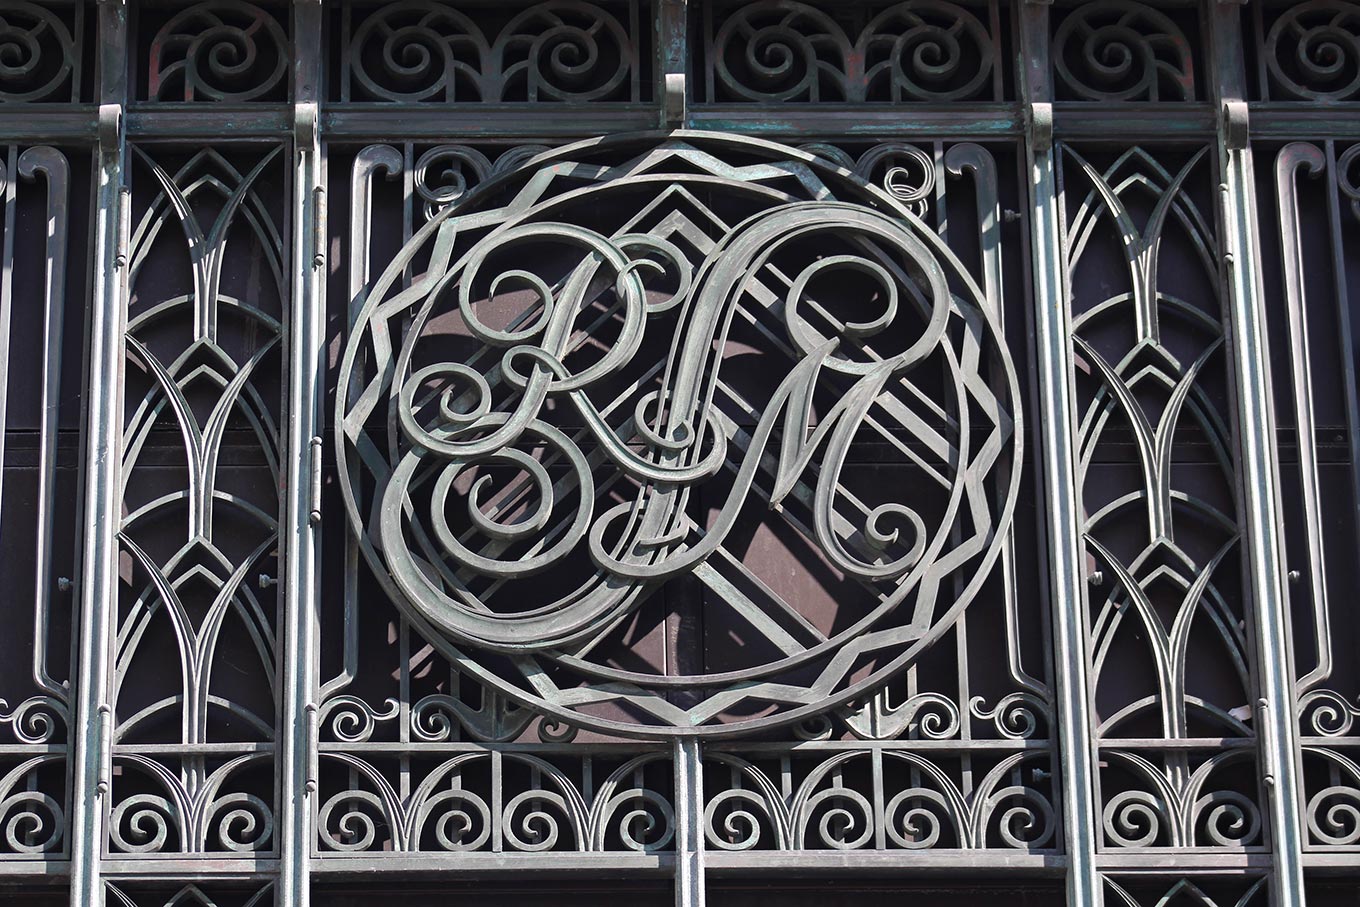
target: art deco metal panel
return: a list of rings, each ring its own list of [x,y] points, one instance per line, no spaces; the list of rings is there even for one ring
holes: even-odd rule
[[[8,633],[0,634],[0,899],[162,907],[533,898],[564,877],[644,903],[884,898],[957,904],[984,897],[1144,907],[1326,904],[1355,879],[1360,843],[1359,627],[1346,603],[1360,560],[1360,409],[1352,290],[1360,222],[1360,4],[1350,0],[1053,0],[512,0],[0,1],[0,576]]]
[[[666,267],[649,278],[663,281],[659,288],[652,288],[649,305],[658,307],[638,330],[645,335],[653,321],[677,306],[677,291],[702,278],[715,251],[725,255],[733,225],[749,216],[740,208],[733,214],[726,195],[755,195],[749,204],[792,203],[784,200],[786,191],[824,197],[830,191],[824,180],[834,179],[842,192],[874,201],[877,205],[904,203],[942,223],[947,206],[952,205],[963,222],[986,223],[986,238],[980,243],[975,238],[969,255],[981,263],[984,289],[974,286],[973,319],[981,319],[987,311],[1000,309],[1002,266],[996,162],[985,149],[975,145],[939,146],[929,151],[910,145],[874,145],[857,154],[831,146],[809,147],[822,156],[822,163],[807,154],[765,143],[742,143],[696,135],[657,146],[655,138],[634,140],[632,144],[576,146],[562,153],[615,162],[598,176],[589,176],[598,166],[547,155],[521,167],[516,179],[496,178],[495,173],[510,173],[515,162],[523,161],[534,149],[512,148],[497,155],[464,146],[444,146],[425,150],[409,147],[402,151],[387,146],[368,147],[356,155],[351,186],[354,216],[351,239],[359,254],[351,261],[352,298],[363,301],[365,308],[350,310],[357,323],[361,325],[364,311],[391,312],[388,324],[400,324],[402,316],[381,300],[386,298],[441,299],[440,274],[449,273],[474,292],[476,273],[463,277],[463,270],[482,266],[483,250],[496,248],[497,232],[482,247],[448,206],[459,194],[489,176],[491,188],[504,184],[507,187],[493,198],[509,200],[509,205],[522,208],[519,218],[529,222],[548,216],[550,196],[524,204],[530,190],[536,199],[541,191],[532,187],[542,181],[532,174],[562,171],[569,174],[581,174],[566,183],[572,187],[580,179],[599,184],[595,191],[619,208],[609,229],[620,238],[613,241],[640,258]],[[795,739],[826,740],[828,743],[772,744],[753,752],[735,743],[714,751],[706,758],[707,777],[725,779],[735,789],[713,800],[705,821],[710,846],[735,852],[755,848],[800,849],[820,846],[840,849],[903,847],[969,849],[989,846],[1042,850],[1055,842],[1051,800],[1046,783],[1048,761],[1036,746],[1041,746],[1048,729],[1047,687],[1022,667],[1023,648],[1013,595],[1015,565],[1009,542],[996,541],[991,557],[1000,563],[994,579],[1010,593],[988,596],[987,610],[1004,618],[1003,649],[998,653],[1012,664],[1011,687],[1002,684],[994,697],[971,685],[983,679],[970,679],[967,667],[976,643],[970,643],[964,627],[967,617],[959,616],[956,625],[937,629],[937,635],[952,634],[960,671],[955,692],[934,692],[930,687],[946,679],[912,668],[906,685],[859,698],[836,719],[804,723]],[[709,506],[720,512],[724,509],[755,511],[745,517],[748,525],[758,521],[774,528],[754,527],[756,536],[780,533],[762,544],[781,558],[778,572],[772,579],[763,578],[751,569],[761,564],[743,553],[752,549],[752,542],[729,542],[740,546],[736,554],[718,547],[711,556],[714,566],[698,566],[694,582],[664,584],[649,601],[637,605],[640,614],[629,620],[628,633],[598,640],[584,651],[603,666],[594,672],[617,672],[616,663],[638,665],[617,692],[610,686],[582,689],[589,696],[581,700],[598,709],[601,702],[612,708],[602,718],[570,712],[573,701],[582,694],[554,694],[563,696],[563,704],[550,709],[567,712],[562,721],[539,723],[537,734],[546,741],[558,739],[565,731],[570,738],[579,735],[573,726],[593,723],[602,731],[647,736],[688,732],[673,723],[684,714],[649,690],[667,678],[667,665],[679,665],[686,672],[703,671],[705,665],[735,663],[736,658],[767,657],[772,666],[745,670],[754,677],[782,667],[779,661],[818,645],[830,649],[835,643],[813,621],[827,619],[826,611],[802,617],[796,607],[804,602],[794,599],[792,604],[776,592],[777,585],[788,588],[791,568],[782,552],[792,545],[817,544],[815,493],[809,478],[785,509],[809,542],[780,529],[785,517],[770,513],[762,488],[778,477],[773,455],[761,458],[768,461],[769,477],[743,483],[745,495],[723,490]],[[440,753],[439,746],[455,739],[514,740],[533,730],[539,710],[526,709],[511,702],[526,696],[514,676],[489,675],[478,662],[482,640],[472,640],[471,657],[462,648],[451,648],[425,612],[431,605],[417,597],[413,602],[399,587],[390,587],[391,594],[405,606],[400,623],[421,635],[411,642],[400,641],[400,652],[421,651],[412,664],[410,655],[395,654],[400,680],[395,696],[384,704],[349,694],[363,648],[391,648],[376,645],[376,636],[360,629],[373,598],[362,591],[371,580],[347,584],[345,624],[351,634],[344,641],[342,673],[326,685],[325,690],[347,691],[323,702],[320,710],[323,740],[334,738],[337,755],[348,747],[383,753],[409,751],[411,763],[421,752]],[[731,414],[703,430],[714,435],[728,434],[735,440],[703,442],[700,462],[711,457],[708,444],[736,444],[749,449],[753,442],[789,428],[779,429],[779,422],[790,418],[807,418],[782,408],[789,391],[778,387],[762,391],[775,394],[773,412],[754,395],[762,392],[751,376],[761,370],[760,358],[774,358],[780,365],[768,369],[785,369],[782,363],[805,356],[787,338],[787,325],[781,321],[787,303],[780,303],[777,293],[753,283],[725,291],[750,337],[740,345],[753,364],[743,369],[736,362],[724,366],[733,376],[717,379],[715,400],[711,410]],[[537,757],[535,771],[552,772],[553,786],[560,792],[552,822],[536,841],[509,834],[522,796],[507,800],[504,807],[486,801],[502,798],[494,785],[488,790],[485,780],[476,789],[474,817],[485,823],[499,809],[508,810],[501,824],[508,836],[505,849],[535,849],[534,845],[588,850],[611,846],[604,842],[612,830],[607,827],[614,805],[597,799],[590,806],[600,775],[598,765],[610,763],[593,752],[580,768],[563,772],[557,764],[541,764],[543,758],[567,756],[572,763],[580,763],[581,757],[570,760],[571,748],[519,744],[509,749],[490,748],[492,753],[520,753]],[[621,484],[618,464],[610,464],[614,456],[631,456],[638,460],[635,469],[658,473],[646,482],[663,482],[674,474],[646,466],[634,452],[610,453],[606,440],[616,432],[639,432],[634,426],[639,418],[655,418],[647,401],[654,400],[667,358],[645,360],[640,377],[605,386],[598,376],[587,387],[612,394],[600,403],[584,400],[581,409],[564,417],[574,421],[597,405],[603,415],[565,424],[575,426],[572,444],[586,448],[588,468],[557,478],[555,493],[579,502],[580,492],[572,493],[572,485],[593,482],[596,487]],[[415,828],[423,827],[432,817],[412,812],[425,809],[423,799],[437,792],[441,774],[454,767],[452,759],[436,768],[435,781],[421,783],[411,799],[397,793],[416,785],[423,771],[402,766],[396,778],[378,783],[384,771],[371,762],[354,762],[353,753],[341,760],[379,786],[386,801],[380,808],[389,814],[400,805],[400,814],[412,819],[385,823],[392,827],[411,826],[406,843],[395,846],[417,848]],[[380,399],[344,371],[338,379],[341,390],[337,424],[341,441],[342,467],[357,476],[372,467],[357,463],[353,468],[347,448],[372,445],[359,433],[372,431],[350,416],[351,401]],[[889,465],[904,452],[916,461],[929,454],[929,443],[914,451],[899,439],[903,430],[890,431],[891,418],[920,430],[922,424],[894,406],[886,414],[866,411],[869,444],[884,445],[897,453],[870,462],[901,470],[925,468],[917,462],[907,467]],[[458,245],[440,253],[440,268],[406,281],[402,276],[410,260],[429,261],[409,251],[439,239],[439,231],[468,243],[469,251],[460,263]],[[589,332],[576,325],[561,338],[544,342],[566,345],[553,358],[579,356],[577,351],[602,334],[602,324],[608,324],[610,307],[624,308],[627,296],[616,299],[585,323],[596,325]],[[498,366],[498,345],[488,345],[465,360],[481,369],[488,386],[487,404],[508,392],[509,406],[521,398],[514,388],[496,387],[488,382],[501,384],[504,365]],[[387,197],[403,200],[405,230],[381,229],[374,222],[386,181],[380,178],[404,176],[405,192],[387,190]],[[484,318],[519,319],[522,324],[538,324],[541,331],[548,324],[532,308],[507,315],[507,308],[523,307],[534,300],[493,297],[479,303],[489,314]],[[369,276],[369,261],[387,257],[374,252],[380,236],[414,235],[387,275]],[[362,363],[364,374],[386,375],[389,370],[372,358],[369,338],[379,336],[371,328],[356,334],[363,344],[352,341],[342,369],[349,370]],[[655,808],[660,812],[656,840],[632,843],[624,839],[625,848],[667,847],[671,843],[671,791],[655,791]],[[544,226],[502,228],[513,239],[525,232],[524,241],[535,239],[540,243],[570,243],[576,231],[551,220]],[[689,630],[697,624],[733,625],[724,609],[737,606],[743,638],[735,644],[712,641],[711,635]],[[634,790],[641,806],[654,795],[646,787],[640,764],[627,763],[599,789],[612,792],[619,778],[632,776],[641,787]],[[852,438],[856,426],[843,430],[846,440],[842,452],[823,456],[850,458],[845,475],[862,469],[856,462],[870,445]],[[440,849],[496,847],[484,832],[465,832],[464,840],[441,840],[427,845]],[[879,181],[888,192],[845,181],[828,162],[838,160]],[[853,227],[854,209],[823,201],[790,208],[790,215],[802,211],[850,218],[847,223]],[[774,280],[781,293],[803,294],[813,274],[799,283],[797,271],[787,264],[788,276],[776,276],[774,271],[764,280]],[[447,329],[425,333],[423,328],[388,328],[384,335],[402,331],[408,343],[427,343],[435,350]],[[323,848],[368,849],[377,844],[368,833],[353,836],[349,846],[320,827]],[[864,515],[879,505],[862,490],[857,494],[834,487],[826,492],[829,504],[842,494]],[[362,526],[367,509],[359,497],[367,486],[361,477],[344,483],[347,495],[353,495],[353,518]],[[948,183],[977,181],[977,194],[958,203],[945,193],[946,171]],[[540,633],[522,633],[523,641],[517,644],[524,657],[542,657],[539,642],[551,640]],[[473,768],[478,761],[486,761],[485,751],[472,743],[458,747],[457,763]],[[871,262],[867,266],[851,255],[830,260],[830,266],[863,268],[874,280],[887,279]],[[854,813],[840,809],[814,832],[824,803],[849,797]],[[832,687],[823,692],[817,685],[798,693],[789,704],[796,709],[816,698],[836,695]],[[807,576],[797,580],[804,600],[827,602],[817,589],[818,576]],[[969,434],[1002,439],[1016,430],[1009,423],[1000,429],[984,421]],[[480,318],[471,322],[473,337],[463,330],[454,330],[453,341],[486,343]],[[470,690],[477,679],[489,688],[471,697],[440,692],[420,696],[415,690],[426,684],[429,690]],[[492,593],[523,579],[509,571],[503,577],[500,566],[486,565],[494,575]],[[730,679],[719,673],[712,682],[719,685],[736,681],[767,700],[773,696],[739,674]],[[383,577],[389,570],[374,542],[364,542],[369,560]],[[857,737],[866,740],[902,740],[899,751],[851,744]],[[995,754],[963,754],[977,738],[991,738]],[[866,775],[864,793],[854,791],[862,781],[852,779],[867,770],[873,778],[883,778],[885,766],[892,788],[885,795],[880,783]],[[911,739],[928,741],[935,751],[960,750],[947,756],[912,752]],[[819,420],[821,437],[834,439],[835,407]],[[551,540],[541,547],[588,545],[588,523],[565,545]],[[727,454],[728,470],[740,477],[742,461],[750,461],[754,454]],[[671,367],[678,371],[686,358],[698,363],[693,353],[685,354],[685,345],[677,341]],[[728,736],[741,727],[725,727],[718,720],[694,728]],[[459,796],[474,800],[472,785],[466,782],[467,770],[460,771]],[[473,389],[481,385],[467,370],[448,365],[455,379],[466,378]],[[702,692],[690,694],[692,715],[704,715]],[[921,631],[909,630],[895,646],[909,650]],[[772,180],[783,188],[764,203],[763,181]],[[960,270],[961,263],[924,234],[941,257]],[[345,814],[338,799],[333,813],[327,800],[322,817],[338,819]],[[902,588],[890,572],[876,579],[890,588]],[[619,292],[614,280],[605,281],[593,293]],[[867,348],[867,337],[886,332],[870,326],[857,349]],[[566,312],[595,310],[569,299]],[[705,473],[694,469],[694,478],[683,478],[698,488]],[[521,277],[530,288],[555,281]],[[647,443],[653,432],[637,436],[628,448]],[[493,224],[507,215],[493,201]],[[708,711],[731,724],[734,719],[709,705]],[[892,291],[887,291],[887,315],[895,315]],[[897,280],[920,280],[895,269],[891,273]],[[652,200],[650,182],[664,189],[657,200]],[[419,317],[422,322],[438,323],[432,310]],[[794,696],[794,687],[784,684],[778,696]],[[491,278],[493,284],[518,278],[513,274]],[[540,420],[561,418],[549,407]],[[771,723],[769,715],[757,716],[757,727]],[[666,761],[666,754],[652,755],[642,761]],[[1003,358],[1002,369],[993,379],[1008,380]],[[733,337],[743,333],[743,327],[727,327]],[[810,303],[823,319],[827,316],[820,304]],[[962,431],[944,428],[949,437],[959,437]],[[842,585],[838,594],[849,598],[851,589]],[[391,551],[391,540],[380,540],[384,551]],[[410,289],[383,286],[385,282],[400,283]],[[504,564],[516,563],[495,549]],[[602,438],[590,426],[605,426]],[[627,421],[610,418],[613,413],[623,413]],[[383,421],[367,419],[369,425],[382,427]],[[671,336],[673,329],[660,329],[663,338]],[[323,743],[323,764],[331,746]],[[697,176],[686,176],[692,167],[700,168]],[[742,186],[742,177],[753,182],[752,188]],[[968,594],[966,584],[950,584]],[[840,818],[856,826],[840,828]],[[477,309],[460,309],[465,318]],[[454,406],[452,393],[443,408]],[[498,762],[492,757],[489,768],[494,772]],[[833,674],[821,684],[838,682]],[[985,775],[980,781],[972,773],[981,770]],[[876,578],[867,576],[860,581],[867,585]],[[558,459],[575,451],[555,452]],[[754,264],[757,273],[770,265]],[[737,157],[742,166],[735,166],[729,158]],[[757,406],[767,408],[762,420]],[[994,677],[985,682],[995,690]],[[994,399],[989,389],[982,399]],[[544,433],[552,431],[550,423],[545,423]],[[632,358],[641,358],[640,345]],[[744,530],[744,538],[750,538],[751,529]],[[420,674],[430,675],[421,685]],[[891,343],[891,334],[879,339]],[[455,686],[445,687],[447,676]],[[878,475],[885,466],[874,465]],[[722,359],[709,368],[723,366]],[[603,206],[592,198],[591,206]],[[551,312],[559,311],[554,300]],[[891,634],[882,634],[892,644]],[[848,520],[836,517],[843,526]],[[771,217],[782,212],[778,206]]]
[[[1243,629],[1250,613],[1241,587],[1234,482],[1235,456],[1226,399],[1218,241],[1203,186],[1214,184],[1207,150],[1155,154],[1140,147],[1100,156],[1065,145],[1061,168],[1076,369],[1080,491],[1086,516],[1083,531],[1088,563],[1088,657],[1096,724],[1092,732],[1104,766],[1099,779],[1105,848],[1255,846],[1264,841],[1253,747],[1251,648]]]
[[[280,348],[284,341],[287,260],[281,243],[282,216],[277,206],[281,148],[225,156],[212,149],[175,157],[153,146],[135,146],[131,186],[132,228],[128,252],[130,295],[126,320],[125,421],[120,456],[124,511],[119,530],[123,574],[114,651],[109,850],[132,853],[250,853],[274,849],[273,765],[276,758],[277,624],[275,582],[279,503]]]

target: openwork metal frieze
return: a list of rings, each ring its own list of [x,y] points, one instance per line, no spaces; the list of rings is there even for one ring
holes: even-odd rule
[[[1052,39],[1052,62],[1059,86],[1068,99],[1087,101],[1185,101],[1197,99],[1193,44],[1171,13],[1139,0],[1095,0],[1073,4],[1055,17],[1056,26]]]
[[[510,4],[503,20],[476,15],[476,11],[446,0],[404,0],[394,3],[347,3],[343,6],[346,53],[341,83],[341,100],[401,102],[641,102],[650,96],[639,58],[652,44],[645,37],[649,23],[638,0],[592,2],[571,0]]]
[[[763,0],[728,5],[705,4],[705,89],[702,100],[718,102],[936,102],[970,100],[1002,100],[1003,90],[998,39],[998,9],[995,3],[958,3],[947,0],[916,0],[848,11],[852,26],[838,4],[818,4],[787,0]]]
[[[1097,162],[1068,146],[1063,157],[1063,195],[1073,294],[1071,308],[1078,402],[1083,533],[1089,567],[1087,591],[1090,673],[1098,724],[1093,729],[1103,766],[1100,777],[1105,843],[1111,847],[1259,845],[1263,827],[1254,765],[1251,657],[1238,562],[1233,440],[1225,413],[1223,346],[1215,229],[1198,190],[1209,170],[1205,151],[1167,162],[1138,147]],[[1087,269],[1099,269],[1104,281],[1084,281]],[[1171,266],[1183,277],[1176,284],[1167,280]],[[1224,746],[1223,738],[1237,738],[1238,746]]]
[[[280,361],[286,281],[278,212],[269,199],[282,162],[278,147],[231,160],[210,148],[168,163],[137,147],[133,200],[138,203],[127,261],[132,292],[125,339],[127,357],[126,424],[121,446],[124,513],[118,537],[126,564],[117,623],[112,730],[117,777],[111,785],[109,848],[128,853],[269,851],[273,848],[277,605],[273,587],[278,544]]]
[[[337,413],[338,449],[347,503],[363,551],[399,605],[458,650],[457,661],[481,680],[570,723],[643,736],[726,733],[803,718],[871,689],[915,659],[966,607],[1002,552],[1019,476],[1017,382],[980,291],[951,253],[888,196],[816,158],[767,143],[694,133],[673,138],[587,143],[545,155],[430,221],[373,285],[345,355]],[[648,645],[655,607],[685,581],[703,604],[741,622],[736,645],[708,645],[704,664],[682,668]],[[841,577],[835,607],[820,616],[779,586],[787,580],[746,570],[742,553],[752,533],[776,533]],[[892,444],[891,488],[853,468],[850,451],[863,442]],[[428,256],[426,273],[407,290],[400,279],[416,256]],[[730,354],[740,349],[763,366],[751,373]],[[607,199],[618,213],[600,218]]]
[[[0,544],[5,548],[0,567],[8,618],[6,657],[17,666],[0,687],[0,860],[60,858],[69,852],[67,770],[72,747],[69,636],[73,558],[68,552],[77,539],[72,521],[71,428],[78,423],[76,413],[63,403],[62,360],[77,333],[68,330],[66,276],[70,222],[71,166],[66,155],[48,145],[22,149],[10,145],[0,153],[0,234],[3,238],[3,267],[0,271]],[[18,237],[19,224],[40,217],[50,225],[48,234],[29,246]],[[14,389],[36,387],[39,393],[21,395]]]

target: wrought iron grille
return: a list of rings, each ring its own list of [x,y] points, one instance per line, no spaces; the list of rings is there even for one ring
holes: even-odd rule
[[[1360,8],[1353,0],[1015,0],[487,0],[103,2],[0,0],[0,588],[0,900],[18,904],[201,905],[579,902],[617,896],[649,903],[964,903],[1004,895],[1028,904],[1258,906],[1344,903],[1360,879],[1360,629],[1348,597],[1360,579],[1360,398],[1355,319],[1360,201]]]

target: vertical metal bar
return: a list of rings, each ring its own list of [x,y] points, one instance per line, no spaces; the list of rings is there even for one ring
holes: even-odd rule
[[[1067,888],[1068,905],[1100,905],[1102,893],[1095,863],[1097,804],[1094,797],[1094,772],[1085,642],[1084,594],[1080,534],[1081,519],[1075,475],[1075,414],[1071,381],[1073,362],[1067,295],[1067,278],[1059,213],[1048,54],[1048,5],[1028,0],[1021,9],[1022,82],[1028,118],[1027,156],[1030,170],[1032,243],[1041,410],[1043,483],[1049,520],[1051,583],[1055,662],[1055,705],[1060,743],[1062,813],[1068,857]]]
[[[122,2],[107,0],[99,5],[99,128],[96,155],[97,180],[92,282],[93,286],[84,458],[86,500],[84,510],[87,527],[83,549],[74,733],[75,755],[73,786],[71,904],[86,907],[105,903],[99,864],[105,837],[110,749],[109,661],[112,626],[116,611],[118,574],[116,540],[120,510],[119,478],[122,414],[123,331],[125,318],[127,197],[124,186],[126,159],[124,116],[127,100],[126,56],[128,11]]]
[[[288,375],[285,518],[281,531],[284,562],[283,697],[281,716],[282,764],[280,774],[281,829],[279,904],[283,907],[304,907],[308,904],[312,824],[311,800],[315,789],[314,752],[316,634],[318,598],[319,501],[313,501],[312,475],[320,466],[321,446],[312,442],[320,436],[324,376],[322,344],[325,267],[325,224],[323,163],[318,128],[318,104],[321,92],[322,6],[319,0],[296,0],[294,7],[294,138],[292,178],[292,285],[287,342]]]
[[[7,424],[8,378],[12,362],[10,350],[13,286],[13,248],[17,185],[19,180],[15,146],[10,146],[7,150],[2,174],[3,184],[0,188],[0,207],[3,211],[3,242],[0,246],[0,511],[3,504],[5,446],[5,432]],[[0,541],[3,541],[2,523],[0,525]]]
[[[1327,201],[1331,256],[1335,330],[1340,358],[1343,396],[1345,403],[1345,435],[1350,463],[1349,477],[1351,497],[1351,507],[1356,526],[1360,526],[1360,381],[1357,376],[1356,336],[1350,310],[1345,246],[1341,218],[1341,194],[1335,140],[1326,142]]]
[[[1219,125],[1220,201],[1232,360],[1236,380],[1235,409],[1240,457],[1239,479],[1248,586],[1252,597],[1260,699],[1255,712],[1274,850],[1272,900],[1279,907],[1304,905],[1302,861],[1301,784],[1297,762],[1293,661],[1290,642],[1288,601],[1283,581],[1285,571],[1279,499],[1279,475],[1260,260],[1240,24],[1241,6],[1224,0],[1214,0],[1211,11],[1217,99],[1223,114]]]
[[[1326,159],[1322,151],[1313,144],[1294,142],[1282,149],[1276,161],[1276,193],[1283,264],[1284,297],[1290,356],[1290,368],[1300,484],[1300,501],[1304,517],[1304,537],[1317,662],[1306,676],[1298,678],[1296,694],[1330,677],[1332,666],[1329,608],[1326,580],[1326,551],[1323,542],[1322,504],[1312,381],[1313,368],[1308,311],[1310,305],[1304,275],[1307,266],[1299,217],[1298,183],[1301,172],[1316,176],[1324,170]]]
[[[702,907],[705,903],[705,866],[703,844],[703,811],[702,752],[700,741],[693,737],[684,737],[675,742],[673,755],[676,834],[675,873],[675,907]]]
[[[659,0],[656,9],[656,53],[655,102],[658,107],[661,126],[668,129],[685,125],[687,114],[687,78],[689,45],[688,22],[688,0]]]
[[[33,181],[40,172],[45,178],[47,192],[42,355],[43,369],[40,390],[40,469],[38,481],[34,567],[35,575],[33,657],[35,682],[43,690],[61,699],[66,699],[66,693],[47,669],[47,649],[53,589],[56,585],[52,564],[53,559],[62,359],[66,305],[66,277],[69,224],[69,165],[64,155],[49,146],[36,146],[28,149],[17,158],[18,176]],[[5,421],[0,418],[0,432]]]

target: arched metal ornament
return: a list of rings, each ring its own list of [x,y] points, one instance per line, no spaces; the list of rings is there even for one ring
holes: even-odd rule
[[[369,288],[344,355],[336,409],[339,473],[353,531],[382,587],[457,667],[559,722],[638,738],[736,734],[807,718],[867,693],[910,664],[951,625],[990,579],[1014,510],[1021,466],[1019,388],[994,316],[966,269],[902,203],[834,164],[786,146],[723,134],[677,132],[591,140],[544,153],[434,215]]]

